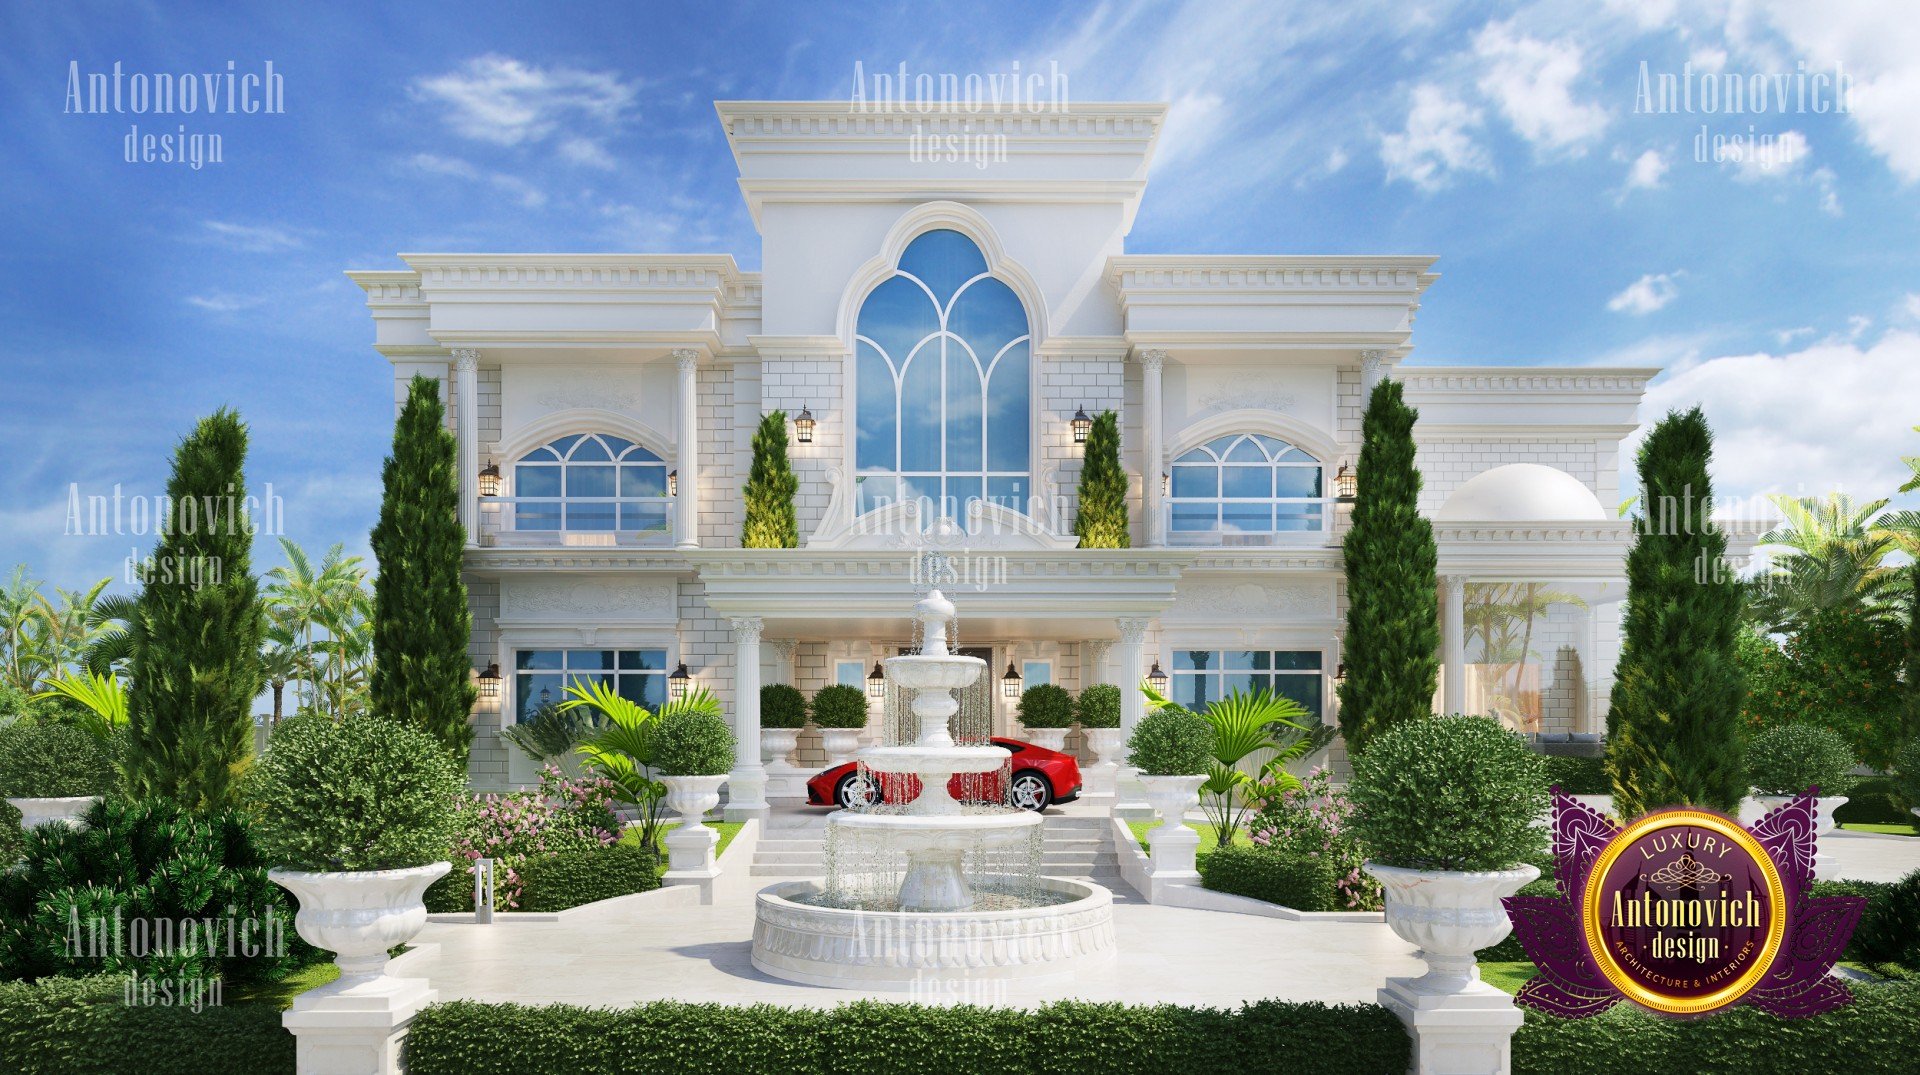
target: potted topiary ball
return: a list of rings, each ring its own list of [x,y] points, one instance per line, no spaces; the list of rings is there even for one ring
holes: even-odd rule
[[[682,820],[665,838],[669,854],[668,879],[714,876],[717,872],[713,853],[719,834],[703,823],[704,816],[718,805],[720,790],[735,762],[735,736],[725,720],[713,712],[694,709],[667,709],[655,720],[651,741],[653,766],[666,789],[665,802]]]
[[[119,781],[113,744],[74,724],[52,719],[25,719],[0,728],[0,794],[19,811],[23,830],[54,822],[78,827],[80,816],[102,796],[111,792]]]
[[[1072,697],[1065,689],[1053,684],[1039,684],[1027,689],[1021,696],[1018,703],[1018,718],[1031,742],[1045,749],[1056,751],[1064,750],[1066,737],[1074,719],[1074,705]]]
[[[1185,813],[1197,804],[1200,786],[1204,783],[1214,744],[1214,727],[1198,714],[1177,705],[1165,705],[1147,714],[1137,724],[1129,740],[1128,764],[1138,770],[1146,797],[1160,821],[1149,833],[1154,877],[1198,877],[1196,863],[1199,834],[1185,824]]]
[[[762,762],[768,765],[785,765],[796,747],[798,736],[807,719],[807,698],[796,688],[787,684],[767,684],[760,689],[760,709]]]
[[[395,980],[385,977],[389,949],[409,942],[427,922],[423,894],[430,884],[450,871],[448,856],[458,829],[457,801],[465,789],[465,775],[455,757],[432,735],[411,726],[372,716],[337,720],[319,714],[286,719],[276,728],[268,750],[243,781],[242,797],[256,818],[256,841],[263,859],[279,865],[268,876],[297,897],[296,931],[310,944],[335,953],[341,978],[313,996],[355,991],[357,995],[390,987]]]
[[[1752,796],[1742,804],[1740,821],[1748,826],[1794,797],[1816,787],[1822,794],[1816,799],[1816,840],[1835,828],[1834,812],[1843,804],[1856,781],[1851,772],[1857,762],[1845,738],[1830,729],[1807,723],[1794,723],[1762,730],[1748,741],[1747,760]],[[1833,868],[1822,854],[1816,856],[1816,876],[1827,880]]]
[[[1354,807],[1353,833],[1369,856],[1364,868],[1383,883],[1386,921],[1399,937],[1419,947],[1429,969],[1420,980],[1393,980],[1417,995],[1499,994],[1478,978],[1475,953],[1504,939],[1512,927],[1500,901],[1539,876],[1539,869],[1527,863],[1545,853],[1547,832],[1536,823],[1548,800],[1544,760],[1491,717],[1449,716],[1412,719],[1376,734],[1354,761],[1348,796]]]
[[[1113,684],[1100,683],[1084,687],[1076,702],[1076,719],[1083,731],[1088,752],[1094,758],[1087,769],[1107,773],[1107,780],[1111,781],[1111,773],[1123,745],[1121,726],[1121,695],[1119,687]]]
[[[824,687],[814,695],[811,707],[812,720],[821,731],[823,750],[827,753],[829,768],[852,760],[852,755],[859,747],[859,732],[865,727],[868,716],[868,702],[865,692],[859,688],[842,684]]]

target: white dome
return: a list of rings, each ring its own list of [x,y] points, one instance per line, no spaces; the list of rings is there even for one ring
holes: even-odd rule
[[[1518,463],[1499,466],[1475,476],[1456,489],[1439,509],[1436,520],[1454,522],[1587,522],[1607,520],[1608,515],[1596,496],[1579,480],[1556,468],[1534,463]]]

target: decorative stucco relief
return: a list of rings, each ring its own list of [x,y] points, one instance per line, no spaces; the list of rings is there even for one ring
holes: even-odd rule
[[[1332,582],[1262,582],[1250,580],[1218,582],[1191,579],[1182,581],[1177,601],[1167,614],[1169,618],[1188,620],[1234,617],[1303,619],[1332,616],[1334,612],[1334,595]]]
[[[588,617],[600,620],[672,622],[677,614],[675,588],[673,581],[615,581],[604,579],[547,579],[507,579],[502,590],[502,619],[561,621]]]

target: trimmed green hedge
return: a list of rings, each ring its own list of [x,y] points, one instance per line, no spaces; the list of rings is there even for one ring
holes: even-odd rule
[[[1834,811],[1834,819],[1841,824],[1912,824],[1920,821],[1907,811],[1900,798],[1894,777],[1882,776],[1863,778],[1849,791],[1849,801]]]
[[[1384,1008],[1262,1001],[1237,1010],[1060,1002],[1032,1011],[965,1006],[941,1007],[859,1001],[829,1010],[651,1003],[618,1010],[457,1002],[431,1006],[416,1019],[404,1046],[409,1075],[640,1075],[652,1072],[706,1075],[788,1071],[832,1075],[1151,1075],[1182,1071],[1231,1071],[1243,1075],[1402,1075],[1409,1066],[1410,1040],[1398,1019]]]
[[[1609,795],[1613,793],[1611,780],[1606,772],[1604,758],[1557,755],[1545,755],[1548,788],[1558,786],[1565,795]]]
[[[1291,855],[1261,848],[1234,846],[1218,848],[1201,858],[1198,866],[1203,886],[1212,890],[1253,898],[1302,911],[1333,911],[1341,909],[1335,901],[1335,872],[1331,861],[1323,856]]]
[[[660,886],[655,856],[636,846],[616,844],[587,851],[565,853],[531,860],[520,871],[524,886],[521,910],[529,912],[554,912],[602,900],[655,889]]]
[[[15,1075],[121,1075],[136,1071],[143,1075],[291,1075],[295,1070],[295,1039],[281,1027],[279,1007],[268,1003],[204,1008],[198,1013],[183,1007],[128,1007],[124,1002],[125,978],[110,976],[77,979],[50,978],[33,985],[17,983],[0,984],[0,1070]]]
[[[1736,1007],[1706,1018],[1680,1019],[1657,1016],[1624,1003],[1601,1015],[1581,1020],[1561,1019],[1528,1010],[1512,1045],[1513,1070],[1519,1075],[1699,1075],[1710,1072],[1738,1072],[1748,1075],[1901,1075],[1915,1071],[1914,1043],[1920,1040],[1920,986],[1913,983],[1854,984],[1854,1002],[1836,1011],[1805,1019],[1783,1020],[1749,1007]]]

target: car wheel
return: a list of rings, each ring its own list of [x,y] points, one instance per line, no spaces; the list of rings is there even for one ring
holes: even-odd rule
[[[1052,802],[1051,790],[1044,776],[1035,771],[1027,770],[1015,774],[1009,786],[1009,802],[1018,808],[1042,812]]]
[[[855,771],[842,778],[836,786],[834,798],[839,806],[846,809],[862,809],[872,805],[880,798],[872,781]]]

